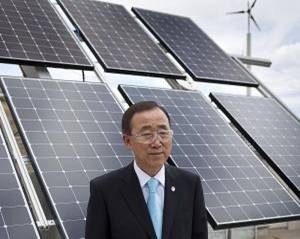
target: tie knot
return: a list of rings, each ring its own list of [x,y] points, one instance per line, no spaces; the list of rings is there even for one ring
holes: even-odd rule
[[[150,193],[156,193],[156,190],[158,186],[159,182],[158,180],[152,177],[152,178],[149,179],[147,183],[149,190]]]

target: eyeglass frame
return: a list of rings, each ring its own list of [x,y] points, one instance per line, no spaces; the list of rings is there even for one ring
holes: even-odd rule
[[[153,143],[156,139],[157,138],[158,138],[160,142],[165,143],[169,142],[172,138],[174,134],[174,131],[171,129],[166,130],[164,129],[165,130],[154,131],[145,133],[131,134],[127,136],[133,136],[136,140],[136,141],[140,143],[147,144]],[[160,132],[168,132],[167,138],[163,139],[159,133]],[[141,140],[141,137],[145,136],[145,134],[149,134],[149,137],[151,134],[151,140],[150,138],[145,140]]]

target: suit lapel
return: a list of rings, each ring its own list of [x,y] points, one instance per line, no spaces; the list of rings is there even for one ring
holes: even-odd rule
[[[176,187],[175,176],[171,174],[171,173],[168,166],[166,164],[165,183],[165,194],[164,205],[163,226],[162,239],[167,239],[171,229],[174,219],[176,211],[178,199],[178,193]]]
[[[123,179],[124,179],[124,184],[122,188],[122,193],[127,203],[129,208],[135,216],[137,220],[145,230],[150,237],[151,238],[156,238],[155,232],[151,221],[150,215],[149,215],[147,206],[144,199],[142,190],[140,186],[139,181],[134,171],[133,164],[130,164],[126,169]]]

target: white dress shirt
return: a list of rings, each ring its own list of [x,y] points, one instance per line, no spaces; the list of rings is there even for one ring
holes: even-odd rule
[[[149,190],[147,184],[148,181],[151,177],[142,170],[137,164],[135,160],[134,161],[134,169],[137,175],[143,194],[146,204],[148,199],[149,194]],[[156,175],[153,177],[159,181],[159,185],[158,186],[157,191],[160,201],[160,206],[163,212],[164,202],[164,197],[165,177],[165,166],[163,165]]]

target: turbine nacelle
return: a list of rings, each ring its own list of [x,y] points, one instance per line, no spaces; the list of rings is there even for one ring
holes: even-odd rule
[[[248,0],[248,5],[247,10],[243,10],[230,12],[226,13],[228,14],[243,14],[247,13],[248,15],[248,34],[250,31],[250,25],[251,19],[252,21],[255,25],[258,30],[261,31],[261,29],[258,24],[251,12],[251,11],[254,7],[257,1],[258,0],[254,0],[254,1],[251,5],[251,7],[249,2]]]

